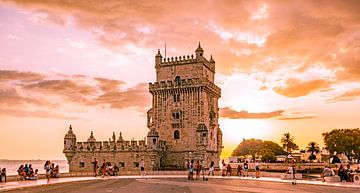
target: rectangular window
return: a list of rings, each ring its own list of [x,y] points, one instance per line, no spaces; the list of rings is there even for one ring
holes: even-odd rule
[[[125,163],[123,162],[119,162],[119,166],[120,168],[124,168],[125,167]]]
[[[133,166],[135,167],[139,167],[139,162],[133,162]]]
[[[85,163],[84,162],[80,162],[79,165],[80,168],[84,168],[85,167]]]

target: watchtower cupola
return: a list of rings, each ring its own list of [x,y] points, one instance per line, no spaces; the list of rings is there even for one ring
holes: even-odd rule
[[[197,59],[201,57],[203,57],[204,50],[202,48],[200,44],[200,41],[198,47],[195,52],[196,53],[196,57]]]

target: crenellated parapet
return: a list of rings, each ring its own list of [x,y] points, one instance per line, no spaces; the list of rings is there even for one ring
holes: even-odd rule
[[[215,62],[212,57],[208,60],[203,56],[203,52],[204,52],[199,43],[199,45],[196,51],[195,52],[196,55],[187,55],[171,57],[163,58],[161,54],[160,55],[160,49],[155,57],[156,68],[157,67],[158,68],[167,66],[182,65],[200,63],[204,64],[209,70],[215,73]]]
[[[180,89],[191,88],[198,87],[202,87],[208,89],[213,92],[213,93],[219,97],[220,97],[221,93],[221,89],[212,82],[210,81],[206,78],[194,78],[192,79],[183,79],[179,82],[173,81],[163,81],[159,82],[149,83],[149,91],[151,92],[155,92],[167,90]]]

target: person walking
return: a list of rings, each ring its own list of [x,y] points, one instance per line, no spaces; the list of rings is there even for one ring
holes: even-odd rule
[[[244,169],[244,178],[245,176],[248,177],[248,161],[244,161],[243,167]]]
[[[95,158],[94,157],[93,166],[93,171],[94,177],[97,177],[97,169],[99,168],[97,159]]]
[[[140,170],[141,176],[145,176],[145,164],[143,159],[141,159],[140,164]]]
[[[255,164],[255,176],[256,178],[260,178],[260,165],[258,161],[258,159]]]
[[[51,164],[49,160],[47,160],[44,165],[44,169],[46,173],[47,184],[48,183],[50,182],[50,176],[52,171],[51,168]]]
[[[210,175],[214,176],[214,161],[211,161],[209,168],[208,176],[210,176]]]
[[[288,172],[293,174],[293,180],[292,184],[295,185],[296,185],[296,174],[295,161],[293,160],[291,160],[291,164],[288,170],[290,171]]]

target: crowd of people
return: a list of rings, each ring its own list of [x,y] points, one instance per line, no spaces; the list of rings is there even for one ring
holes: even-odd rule
[[[93,173],[95,177],[98,176],[104,177],[107,176],[115,176],[119,175],[120,167],[115,164],[110,163],[112,162],[106,162],[106,161],[104,158],[103,163],[99,166],[99,163],[95,157],[93,163]]]
[[[18,175],[20,178],[20,180],[37,180],[38,178],[38,174],[39,170],[38,169],[34,169],[31,164],[27,164],[23,165],[20,165],[20,166],[17,171]],[[55,164],[50,162],[51,161],[46,161],[45,165],[44,163],[44,168],[47,180],[49,181],[50,178],[56,178],[60,177],[59,165],[54,166],[56,165]]]
[[[203,161],[197,160],[196,161],[192,160],[190,162],[186,162],[185,164],[188,171],[188,180],[194,180],[194,172],[195,174],[195,179],[199,181],[201,174],[203,180],[208,180],[208,176],[214,175],[214,163],[212,160],[207,168]],[[236,176],[240,176],[247,177],[249,176],[248,172],[249,168],[249,162],[247,161],[242,162],[244,163],[239,163],[238,162],[237,167],[233,169],[230,163],[226,164],[224,160],[220,163],[220,167],[221,175],[224,176],[231,176],[235,175],[234,170],[235,169],[236,171]],[[254,165],[254,169],[255,173],[253,177],[258,178],[260,178],[260,164],[257,160],[253,165]]]
[[[352,182],[353,180],[353,174],[356,173],[360,173],[360,166],[359,166],[355,169],[351,168],[351,164],[347,164],[345,168],[342,164],[339,168],[337,168],[337,164],[335,170],[329,166],[326,166],[323,171],[322,174],[323,181],[325,181],[325,177],[338,176],[340,177],[341,182],[345,181],[346,182]]]
[[[26,164],[24,165],[20,165],[20,166],[17,171],[18,175],[20,176],[20,180],[37,180],[38,176],[38,169],[34,169],[31,164]]]

